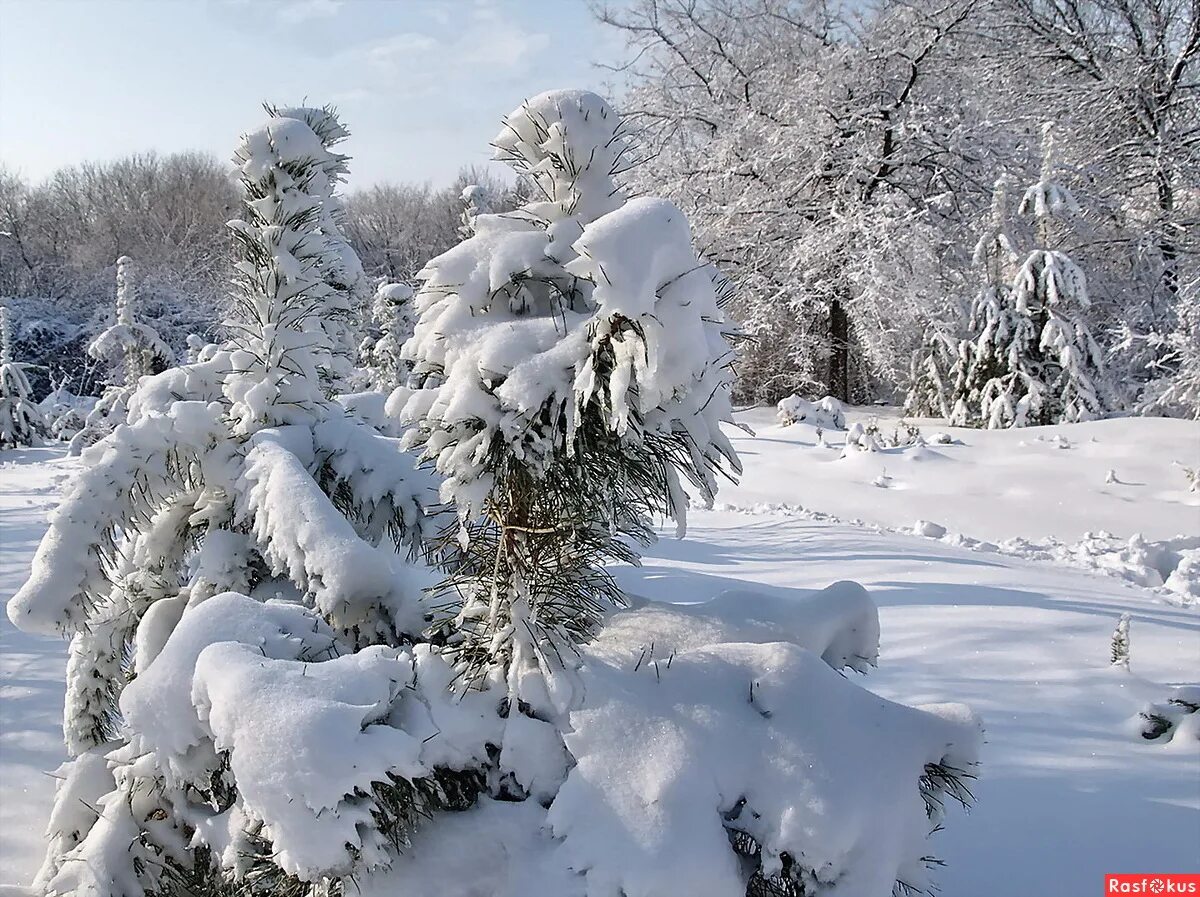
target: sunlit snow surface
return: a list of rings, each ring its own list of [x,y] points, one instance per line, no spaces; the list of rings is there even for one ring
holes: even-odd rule
[[[1149,545],[1179,536],[1200,538],[1200,493],[1191,493],[1181,466],[1200,467],[1200,424],[1142,418],[998,433],[956,430],[921,421],[927,448],[842,455],[843,433],[825,432],[825,449],[808,426],[779,427],[767,411],[743,416],[759,435],[734,438],[747,470],[742,485],[722,490],[717,511],[694,510],[686,539],[665,538],[648,551],[643,568],[617,571],[629,593],[659,600],[699,602],[748,583],[783,600],[846,578],[863,583],[880,606],[882,637],[879,668],[856,682],[905,704],[964,701],[982,716],[988,733],[977,807],[968,818],[955,813],[931,847],[948,864],[936,877],[947,895],[1099,894],[1105,872],[1195,871],[1200,832],[1200,744],[1145,743],[1127,723],[1146,703],[1167,698],[1165,685],[1200,680],[1200,609],[1181,591],[1136,584],[1137,551],[1118,552],[1138,532]],[[27,882],[40,862],[54,781],[44,773],[60,763],[64,643],[20,634],[0,617],[0,882]],[[418,837],[412,857],[397,867],[407,886],[443,871],[452,856],[463,889],[428,891],[449,897],[561,897],[578,883],[538,879],[547,840],[531,836],[545,813],[535,805],[485,804],[473,812],[443,818]],[[69,463],[55,449],[0,453],[0,594],[6,598],[19,586]],[[1132,675],[1109,667],[1109,639],[1121,612],[1131,613]],[[366,889],[377,897],[397,893],[384,876]],[[887,435],[895,425],[895,411],[882,411],[880,427]],[[937,432],[948,432],[957,443],[933,445]],[[853,409],[850,421],[864,421],[872,412]]]

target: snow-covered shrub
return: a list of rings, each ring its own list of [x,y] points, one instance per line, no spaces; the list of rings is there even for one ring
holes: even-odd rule
[[[1130,665],[1130,630],[1131,616],[1127,613],[1121,615],[1111,641],[1111,655],[1110,660],[1112,664],[1128,670]]]
[[[846,424],[843,407],[837,399],[831,396],[826,396],[815,402],[810,402],[797,395],[792,395],[780,401],[777,405],[777,418],[784,427],[800,422],[824,429],[835,430],[846,430]]]
[[[1200,741],[1200,685],[1175,687],[1165,702],[1148,704],[1137,716],[1137,726],[1140,736],[1146,740],[1183,746],[1188,745],[1193,746]]]
[[[244,217],[232,224],[240,250],[235,282],[239,312],[228,344],[204,348],[195,362],[143,379],[128,400],[128,421],[89,449],[35,556],[31,576],[7,607],[11,620],[24,630],[70,636],[64,727],[69,754],[38,887],[47,894],[116,895],[211,892],[236,879],[241,893],[318,893],[296,882],[329,880],[370,868],[433,806],[461,804],[456,785],[415,760],[417,745],[386,721],[413,677],[414,657],[394,647],[416,638],[425,624],[418,597],[423,580],[400,556],[421,543],[429,483],[395,441],[347,414],[331,400],[337,334],[323,326],[327,300],[336,319],[345,301],[328,283],[331,260],[353,267],[328,239],[323,213],[345,160],[330,155],[309,120],[335,128],[321,109],[295,119],[279,114],[243,138],[236,157],[245,195]],[[100,815],[76,806],[82,794]]]
[[[125,420],[128,398],[142,377],[167,367],[174,361],[174,355],[153,327],[137,320],[137,287],[134,262],[127,256],[121,256],[116,263],[116,321],[88,344],[87,353],[97,361],[108,366],[105,391],[88,414],[83,427],[78,429],[71,439],[70,454],[75,455],[105,436]]]
[[[62,385],[57,385],[38,405],[46,424],[46,431],[50,438],[60,441],[69,441],[86,426],[86,418],[97,400],[90,397],[75,396]]]
[[[8,308],[0,304],[0,448],[8,448],[33,445],[46,431],[46,423],[38,406],[32,402],[30,386],[26,373],[26,366],[13,360],[11,352],[11,333]]]
[[[364,338],[359,349],[359,358],[368,375],[370,388],[389,391],[406,382],[410,364],[402,358],[401,349],[405,341],[412,335],[414,324],[413,289],[406,284],[382,282],[377,288],[371,310],[372,327],[370,335]]]

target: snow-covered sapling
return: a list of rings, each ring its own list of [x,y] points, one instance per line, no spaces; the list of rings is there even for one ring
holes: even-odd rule
[[[1057,165],[1052,122],[1043,126],[1043,163],[1041,179],[1026,190],[1019,212],[1034,217],[1042,247],[1031,252],[1016,274],[1012,289],[1016,310],[1032,323],[1038,338],[1037,349],[1041,356],[1034,367],[1043,392],[1036,403],[1030,398],[1031,413],[1016,422],[1041,423],[1071,422],[1094,419],[1105,413],[1110,405],[1101,352],[1084,318],[1090,304],[1085,274],[1067,254],[1054,248],[1054,221],[1079,212],[1079,206],[1068,189],[1055,181]]]
[[[104,392],[87,417],[84,425],[71,440],[70,453],[76,454],[105,436],[125,420],[128,399],[142,377],[169,366],[174,361],[174,354],[152,326],[138,321],[136,268],[132,259],[123,255],[116,261],[116,320],[93,340],[86,349],[91,357],[109,366]]]
[[[622,602],[603,562],[636,558],[629,541],[648,541],[655,515],[683,518],[687,501],[681,481],[690,482],[702,498],[712,497],[721,468],[738,469],[733,449],[718,425],[730,417],[731,354],[715,287],[716,272],[697,257],[684,214],[662,199],[627,200],[618,181],[629,151],[619,119],[600,97],[587,92],[563,91],[539,95],[511,114],[495,143],[498,157],[535,185],[540,197],[512,213],[474,217],[475,235],[425,266],[416,302],[419,320],[405,351],[420,386],[394,394],[391,406],[412,429],[407,443],[421,448],[446,478],[441,496],[457,506],[461,522],[454,570],[441,587],[448,630],[465,683],[480,683],[498,668],[508,678],[512,700],[533,715],[556,716],[550,680],[569,666],[576,646],[590,637],[606,607]]]
[[[7,307],[0,305],[0,449],[34,445],[46,431],[45,421],[39,408],[32,402],[30,385],[25,371],[27,366],[13,360],[11,326]]]
[[[406,382],[410,364],[402,357],[401,347],[412,334],[415,321],[412,288],[405,284],[384,282],[378,286],[371,309],[372,326],[369,335],[364,338],[359,349],[360,361],[367,372],[371,388],[388,392]]]
[[[1128,670],[1130,665],[1130,628],[1131,616],[1127,613],[1123,613],[1120,618],[1111,640],[1111,664]]]

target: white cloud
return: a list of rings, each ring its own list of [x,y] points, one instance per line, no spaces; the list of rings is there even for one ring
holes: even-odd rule
[[[342,0],[285,0],[278,10],[278,17],[280,21],[289,24],[298,24],[314,19],[335,16],[342,5]]]

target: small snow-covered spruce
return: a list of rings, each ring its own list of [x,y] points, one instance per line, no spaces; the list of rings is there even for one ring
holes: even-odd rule
[[[955,359],[948,369],[950,420],[956,426],[981,426],[995,428],[1036,422],[1041,413],[1045,388],[1040,379],[1040,356],[1036,326],[1017,307],[1008,279],[1017,258],[1012,242],[1005,230],[1007,223],[1007,180],[1002,176],[995,183],[988,227],[976,243],[972,258],[983,279],[972,303],[968,328],[971,336],[959,344]]]
[[[0,304],[0,449],[34,445],[47,428],[41,412],[31,399],[31,388],[25,372],[26,365],[14,361],[12,357],[12,344],[11,327],[8,308]]]
[[[475,216],[473,236],[428,264],[422,272],[414,337],[404,346],[421,386],[396,392],[390,403],[411,430],[407,442],[421,448],[446,478],[441,496],[459,509],[459,531],[446,533],[447,545],[458,544],[452,570],[440,589],[448,634],[465,684],[480,685],[497,669],[508,679],[511,700],[535,715],[553,717],[561,711],[549,705],[555,674],[569,668],[576,645],[589,639],[606,608],[623,601],[603,563],[637,560],[630,542],[649,542],[656,515],[683,519],[687,501],[681,478],[710,500],[721,468],[738,469],[735,453],[718,425],[728,419],[732,355],[717,298],[717,273],[697,257],[683,213],[661,199],[627,200],[617,180],[627,163],[628,147],[619,118],[599,96],[582,91],[555,91],[535,97],[510,114],[495,142],[496,156],[531,181],[539,197],[511,213]]]
[[[401,347],[412,334],[414,325],[414,305],[412,288],[405,284],[384,282],[378,286],[371,309],[372,326],[370,334],[363,339],[359,351],[359,359],[367,373],[370,387],[375,390],[390,391],[406,382],[411,364],[402,357]]]
[[[399,647],[420,632],[425,618],[399,553],[419,547],[428,483],[395,441],[349,415],[328,398],[335,339],[319,322],[346,308],[327,277],[333,256],[322,208],[331,196],[328,171],[337,168],[309,121],[329,122],[322,111],[296,118],[277,115],[244,137],[235,156],[245,195],[244,218],[230,224],[238,238],[237,287],[241,313],[229,343],[204,348],[196,362],[143,379],[128,401],[128,422],[93,447],[54,515],[27,581],[8,605],[9,617],[24,630],[70,636],[64,728],[70,762],[63,768],[38,890],[57,895],[200,893],[337,894],[345,877],[387,864],[420,815],[468,802],[481,785],[468,757],[454,770],[419,759],[421,741],[388,723],[402,695],[412,695],[417,658]]]
[[[1113,634],[1111,644],[1111,662],[1113,666],[1118,666],[1128,670],[1130,665],[1130,628],[1131,616],[1126,613],[1121,615],[1117,626]]]
[[[1055,182],[1056,163],[1052,122],[1043,126],[1044,158],[1041,179],[1026,191],[1019,211],[1034,217],[1042,247],[1031,252],[1019,269],[1013,283],[1013,297],[1017,311],[1034,325],[1040,357],[1034,361],[1041,393],[1035,398],[1030,392],[1030,414],[1017,416],[1016,424],[1074,422],[1099,418],[1110,406],[1101,352],[1084,319],[1090,305],[1085,274],[1067,255],[1051,246],[1055,241],[1054,222],[1079,212],[1079,206],[1067,188]]]
[[[84,426],[71,438],[70,453],[74,455],[105,436],[125,420],[129,397],[141,378],[169,366],[174,361],[174,354],[152,326],[138,321],[136,267],[129,256],[121,256],[116,263],[116,318],[114,324],[103,331],[88,345],[87,352],[93,358],[109,367],[105,391],[87,416]]]

